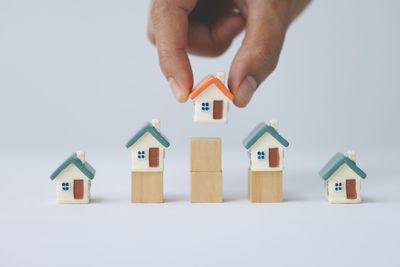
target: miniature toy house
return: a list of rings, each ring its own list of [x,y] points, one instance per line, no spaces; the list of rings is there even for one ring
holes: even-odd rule
[[[254,130],[249,134],[243,142],[244,147],[248,150],[248,154],[250,159],[250,165],[248,174],[249,184],[249,200],[252,202],[282,202],[282,195],[283,163],[284,147],[288,147],[289,143],[278,132],[278,121],[274,120],[271,120],[269,125],[262,123],[256,126]]]
[[[53,173],[50,177],[51,179],[56,181],[57,203],[90,203],[90,190],[91,180],[94,178],[95,172],[94,168],[87,162],[85,160],[85,152],[81,151],[76,151],[78,152],[74,153],[61,164]]]
[[[326,192],[326,196],[329,203],[343,204],[348,203],[360,203],[361,201],[360,193],[361,185],[361,179],[365,179],[366,175],[356,164],[356,151],[350,150],[347,157],[343,154],[339,152],[333,156],[319,173],[323,180],[325,180]]]
[[[189,95],[190,99],[194,100],[194,122],[219,123],[227,123],[227,117],[229,101],[233,100],[234,98],[233,94],[225,87],[225,72],[217,72],[217,77],[210,75],[203,80]]]
[[[258,124],[256,128],[251,132],[243,142],[243,144],[248,151],[250,160],[250,170],[255,171],[281,171],[283,168],[283,148],[289,145],[288,141],[283,138],[278,132],[278,121],[274,120],[270,120],[270,125],[263,123]]]
[[[148,123],[143,126],[128,142],[126,145],[127,148],[131,148],[132,152],[132,171],[139,171],[143,172],[148,171],[163,171],[164,167],[164,158],[165,148],[169,146],[168,140],[161,134],[160,129],[160,120],[153,120],[152,124]]]
[[[132,184],[132,197],[131,201],[137,203],[158,203],[163,202],[163,174],[164,166],[165,148],[169,147],[169,141],[160,133],[160,120],[153,119],[152,124],[147,123],[130,139],[126,145],[127,148],[131,148],[132,152],[132,170],[131,174]]]

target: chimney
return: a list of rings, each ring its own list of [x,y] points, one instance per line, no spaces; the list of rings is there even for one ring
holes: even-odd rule
[[[224,84],[225,84],[225,72],[217,72],[216,75],[219,80]]]
[[[84,164],[85,162],[85,152],[80,150],[81,151],[76,151],[76,154],[79,160]]]
[[[278,120],[270,120],[270,126],[273,127],[277,132],[278,130],[279,124]]]
[[[160,120],[158,119],[154,119],[152,121],[152,125],[157,129],[155,130],[160,131]]]
[[[348,158],[355,162],[356,162],[356,151],[352,150],[348,150],[347,154],[348,152]]]

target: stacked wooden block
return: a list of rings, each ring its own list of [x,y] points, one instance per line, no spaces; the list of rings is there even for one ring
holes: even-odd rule
[[[283,178],[282,171],[252,171],[250,168],[248,171],[248,199],[252,202],[265,203],[278,202],[282,202],[283,197],[282,186],[282,182]]]
[[[190,143],[190,161],[191,183],[191,194],[190,199],[192,203],[218,203],[222,202],[222,180],[221,157],[221,138],[191,138]]]
[[[148,171],[131,171],[131,178],[132,179],[131,186],[131,203],[163,203],[163,171],[158,171],[154,172]]]

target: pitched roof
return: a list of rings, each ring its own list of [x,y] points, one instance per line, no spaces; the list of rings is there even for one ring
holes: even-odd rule
[[[132,146],[133,144],[137,142],[139,138],[143,136],[146,132],[148,132],[155,138],[165,147],[169,147],[170,144],[166,137],[165,137],[150,123],[146,123],[130,140],[126,143],[126,147],[128,148]]]
[[[84,174],[90,179],[93,179],[96,171],[95,170],[88,162],[82,163],[82,162],[78,157],[76,153],[73,153],[70,157],[65,160],[55,171],[51,174],[50,179],[53,180],[67,167],[71,164],[73,164]]]
[[[329,179],[334,172],[341,166],[345,163],[346,164],[358,175],[362,178],[366,178],[367,175],[358,167],[354,161],[347,157],[343,154],[339,152],[335,154],[321,170],[318,174],[325,180]]]
[[[194,89],[193,89],[189,95],[189,98],[193,100],[195,98],[198,96],[212,84],[214,84],[226,97],[232,101],[234,98],[233,94],[231,93],[219,79],[211,75],[209,75]]]
[[[284,146],[287,147],[289,146],[289,142],[280,135],[273,127],[262,122],[256,126],[244,140],[243,144],[247,150],[248,149],[262,136],[267,132],[270,134],[279,142]]]

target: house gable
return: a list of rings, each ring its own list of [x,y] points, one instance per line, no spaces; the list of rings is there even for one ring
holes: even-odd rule
[[[128,148],[135,144],[145,133],[150,133],[159,143],[165,147],[169,147],[170,144],[166,137],[161,134],[152,124],[148,123],[147,123],[126,143],[126,148]]]
[[[355,162],[347,157],[343,154],[339,152],[335,154],[321,170],[319,173],[322,179],[327,180],[344,164],[345,164],[350,168],[360,177],[364,179],[366,178],[366,173],[365,173],[357,166]]]
[[[282,148],[284,147],[281,143],[268,132],[266,132],[249,148],[249,152],[250,151],[256,150],[261,147],[266,148],[274,148],[272,147]]]
[[[289,142],[280,135],[273,127],[262,122],[262,123],[258,124],[248,136],[244,139],[243,144],[245,148],[249,150],[266,132],[268,133],[282,145],[282,146],[287,147],[289,146]]]
[[[158,147],[162,149],[164,149],[164,148],[163,144],[160,143],[158,139],[153,136],[150,132],[146,132],[134,143],[133,143],[131,147],[133,151],[134,150],[147,149],[151,147]]]
[[[233,94],[231,93],[219,79],[211,75],[209,75],[209,76],[199,83],[199,85],[195,87],[189,95],[189,98],[193,100],[194,99],[198,97],[202,92],[207,91],[210,87],[212,85],[218,89],[224,96],[230,100],[233,100],[234,98]]]
[[[82,162],[78,157],[76,153],[73,153],[70,157],[65,160],[55,171],[51,174],[50,179],[53,180],[65,169],[71,164],[75,165],[84,175],[90,179],[93,179],[95,174],[95,169],[87,162],[82,163]]]
[[[358,179],[358,181],[361,177],[351,168],[346,164],[342,164],[342,165],[338,167],[338,169],[326,180],[328,181],[335,180],[339,180],[344,181],[350,179]]]
[[[79,179],[88,180],[92,180],[86,176],[76,165],[71,163],[59,173],[55,179],[58,182],[62,182],[67,181],[71,182],[74,180]]]
[[[221,92],[214,84],[210,84],[207,88],[207,89],[198,94],[195,100],[193,101],[198,102],[205,101],[220,100],[229,101],[229,98],[225,97],[227,96]]]

